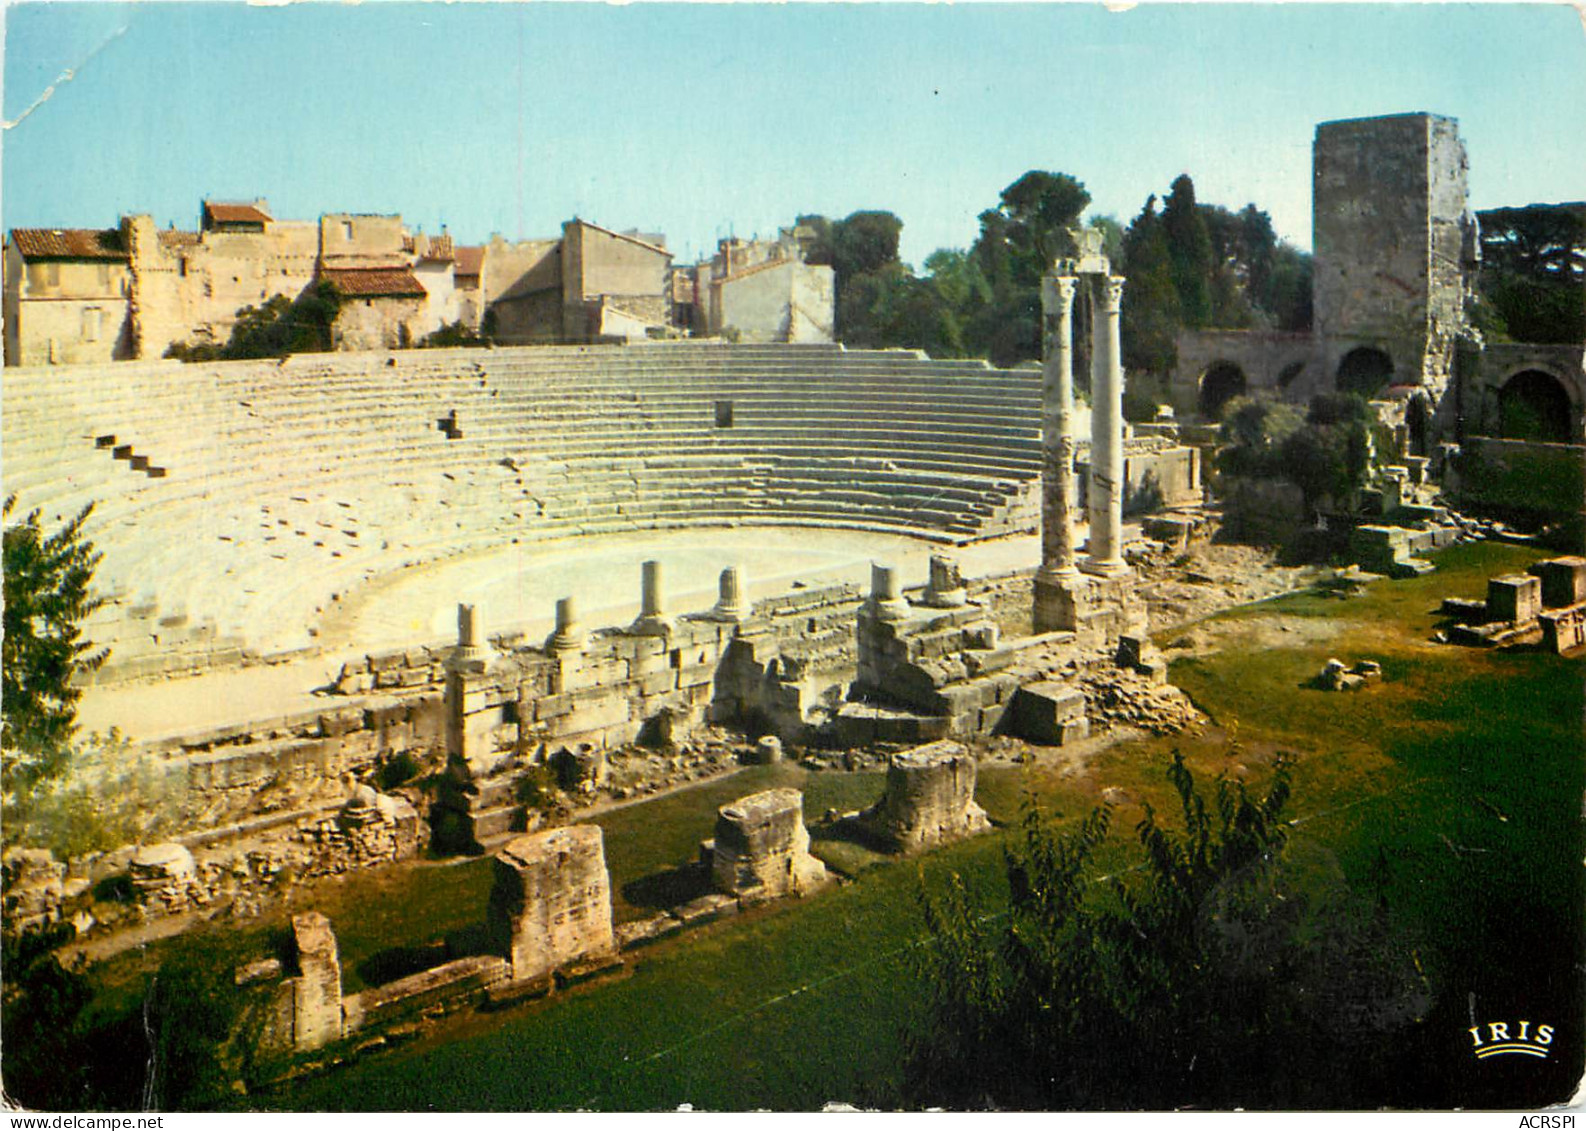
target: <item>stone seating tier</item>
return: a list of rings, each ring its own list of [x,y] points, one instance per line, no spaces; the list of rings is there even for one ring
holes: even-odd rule
[[[258,625],[309,624],[331,595],[384,572],[505,541],[743,521],[834,525],[956,539],[1004,533],[1028,519],[1029,487],[1039,476],[1039,372],[993,370],[978,362],[931,362],[907,351],[848,351],[836,347],[683,345],[341,355],[186,367],[169,362],[8,371],[4,437],[7,486],[52,521],[95,503],[87,532],[105,552],[99,583],[115,597],[92,625],[126,659],[177,649],[233,651],[243,642],[278,648],[284,641],[259,639]],[[151,479],[100,443],[113,436],[112,444],[167,471]],[[717,426],[717,401],[732,404],[731,426]],[[455,422],[455,440],[439,426],[443,417]]]

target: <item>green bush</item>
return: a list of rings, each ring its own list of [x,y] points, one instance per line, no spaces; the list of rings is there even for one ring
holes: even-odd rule
[[[1094,855],[1108,838],[1114,810],[1100,805],[1073,831],[1058,835],[1033,801],[1026,804],[1020,836],[1005,850],[1009,900],[1003,908],[976,907],[955,875],[943,893],[921,895],[930,944],[915,951],[921,985],[930,987],[925,1014],[905,1034],[904,1104],[1007,1108],[1171,1108],[1183,1106],[1305,1106],[1338,1094],[1340,1078],[1354,1088],[1392,1070],[1394,1040],[1426,1004],[1414,971],[1392,939],[1385,917],[1350,903],[1323,909],[1284,881],[1290,773],[1281,757],[1266,795],[1254,798],[1237,779],[1219,778],[1212,798],[1204,798],[1177,753],[1166,773],[1179,801],[1179,827],[1171,827],[1148,806],[1136,830],[1144,858],[1135,866],[1100,877]]]

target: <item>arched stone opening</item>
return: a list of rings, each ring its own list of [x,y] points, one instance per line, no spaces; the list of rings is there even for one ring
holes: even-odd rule
[[[1280,370],[1277,379],[1278,388],[1287,389],[1300,377],[1304,370],[1305,366],[1304,360],[1297,360],[1289,363]]]
[[[1336,378],[1336,388],[1341,392],[1354,393],[1370,399],[1390,383],[1394,373],[1391,358],[1383,350],[1373,347],[1358,347],[1345,354],[1338,367]]]
[[[1499,393],[1499,435],[1504,438],[1569,444],[1573,438],[1573,411],[1568,393],[1558,378],[1545,371],[1532,369],[1516,373],[1505,382]]]
[[[1201,379],[1198,403],[1199,415],[1208,420],[1220,419],[1223,409],[1231,399],[1246,393],[1247,385],[1244,374],[1238,365],[1227,361],[1219,361],[1212,364]]]

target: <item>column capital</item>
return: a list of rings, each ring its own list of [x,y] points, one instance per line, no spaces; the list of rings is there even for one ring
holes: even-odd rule
[[[1077,287],[1077,277],[1071,274],[1052,272],[1043,276],[1041,292],[1044,313],[1048,316],[1070,314]]]
[[[1120,313],[1125,278],[1121,276],[1105,275],[1093,276],[1093,291],[1095,299],[1102,312],[1110,314]]]

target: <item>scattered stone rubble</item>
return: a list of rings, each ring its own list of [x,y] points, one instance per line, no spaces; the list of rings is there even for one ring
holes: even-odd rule
[[[1321,672],[1314,682],[1319,689],[1329,691],[1341,691],[1356,690],[1381,679],[1382,673],[1381,665],[1374,661],[1361,661],[1350,667],[1340,660],[1334,658],[1328,660]]]

